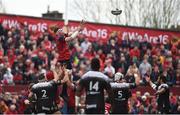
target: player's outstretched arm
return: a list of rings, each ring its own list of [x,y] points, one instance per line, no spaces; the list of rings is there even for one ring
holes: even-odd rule
[[[162,94],[167,90],[164,88],[159,89],[155,94],[157,95]]]
[[[134,74],[136,86],[139,86],[141,81],[140,76],[138,74]]]
[[[111,104],[113,104],[113,99],[114,97],[113,92],[111,88],[110,88],[105,91],[107,91],[110,103]]]
[[[58,82],[61,78],[62,72],[60,71],[56,68],[52,69],[51,69],[53,73],[54,77],[54,79],[52,79],[56,82]]]
[[[80,23],[80,24],[77,29],[73,32],[71,33],[67,33],[71,36],[65,38],[65,40],[66,42],[74,40],[76,38],[80,31],[82,31],[82,30],[84,27],[85,21],[83,19]]]
[[[60,84],[64,83],[68,80],[66,76],[67,76],[67,72],[65,71],[64,67],[61,67],[56,65],[56,67],[51,69],[53,71],[54,79],[53,78],[54,81],[59,83],[60,81]]]
[[[61,29],[57,26],[59,25],[50,25],[49,28],[50,33],[58,34],[59,31],[63,29]]]
[[[77,83],[76,87],[75,98],[75,112],[77,113],[78,112],[77,109],[79,107],[80,103],[80,99],[81,93],[83,89],[83,88],[80,83],[81,81],[80,79]]]
[[[70,77],[71,73],[70,70],[66,69],[64,69],[63,72],[64,73],[63,76],[64,74],[62,81],[61,79],[61,83],[65,83],[69,86],[68,87],[72,88],[73,86],[71,80],[70,82]]]
[[[124,87],[126,87],[130,89],[134,89],[139,86],[144,85],[141,79],[140,78],[139,74],[134,74],[135,80],[135,82],[133,83],[126,83],[126,86],[124,82]]]
[[[67,69],[67,79],[66,83],[69,88],[74,89],[75,89],[75,84],[71,81],[72,71]]]
[[[156,84],[155,84],[151,81],[149,76],[146,76],[145,78],[146,82],[148,82],[153,89],[156,90],[157,86]]]

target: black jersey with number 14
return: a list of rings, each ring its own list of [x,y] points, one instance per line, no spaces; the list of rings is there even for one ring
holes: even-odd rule
[[[79,84],[80,84],[80,86],[85,88],[86,94],[86,103],[85,101],[86,106],[86,110],[91,109],[89,110],[93,109],[96,109],[97,111],[97,113],[104,113],[105,104],[104,99],[104,88],[105,90],[109,90],[111,89],[109,81],[109,78],[107,76],[100,72],[92,71],[90,71],[88,72],[82,76],[82,77]]]

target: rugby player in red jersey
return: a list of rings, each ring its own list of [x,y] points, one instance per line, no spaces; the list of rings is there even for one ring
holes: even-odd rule
[[[57,45],[57,47],[56,45],[59,55],[58,61],[62,64],[66,65],[66,69],[72,69],[71,63],[70,60],[70,54],[71,56],[69,49],[68,43],[76,38],[80,31],[82,31],[83,27],[84,29],[84,23],[86,23],[82,20],[80,24],[75,31],[71,32],[70,30],[69,32],[69,27],[66,25],[62,27],[64,28],[59,29],[59,27],[55,26],[50,27],[51,31],[54,31],[52,32],[56,33],[57,41],[56,40]]]
[[[56,35],[57,40],[56,38],[57,50],[59,55],[58,62],[59,62],[63,65],[65,65],[66,69],[67,69],[71,70],[72,68],[71,62],[70,59],[71,54],[70,53],[68,44],[69,42],[74,40],[82,29],[84,28],[84,23],[86,23],[82,20],[80,23],[80,24],[75,31],[71,32],[69,31],[69,27],[66,25],[62,27],[64,28],[58,29],[60,28],[56,26],[50,27],[51,31],[52,31],[57,34]],[[67,87],[69,86],[66,82],[65,84],[64,82],[61,96],[64,100],[64,104],[65,103],[61,112],[64,114],[67,114],[68,113],[67,109],[68,105],[67,104],[69,99],[68,98]]]

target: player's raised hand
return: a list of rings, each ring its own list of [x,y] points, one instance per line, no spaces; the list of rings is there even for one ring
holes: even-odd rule
[[[56,25],[50,25],[49,28],[51,32],[56,33],[57,33],[57,32],[59,29],[60,28]]]
[[[80,25],[84,25],[85,24],[85,20],[82,20],[80,23]]]
[[[80,25],[78,27],[79,31],[82,31],[84,28],[85,21],[83,19],[80,23]]]

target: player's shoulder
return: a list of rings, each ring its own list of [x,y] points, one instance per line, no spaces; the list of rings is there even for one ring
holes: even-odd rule
[[[92,78],[96,77],[97,79],[97,77],[105,80],[109,80],[108,76],[107,76],[101,72],[95,71],[89,71],[85,73],[82,77],[82,79],[91,78]]]
[[[50,82],[40,82],[35,84],[31,87],[34,89],[41,88],[42,87],[46,87],[50,86]]]
[[[169,88],[168,84],[162,84],[158,87],[163,88]]]
[[[119,83],[111,82],[110,84],[112,88],[129,88],[130,84],[128,83]]]
[[[32,86],[33,89],[37,88],[40,84],[41,83],[37,83]]]

